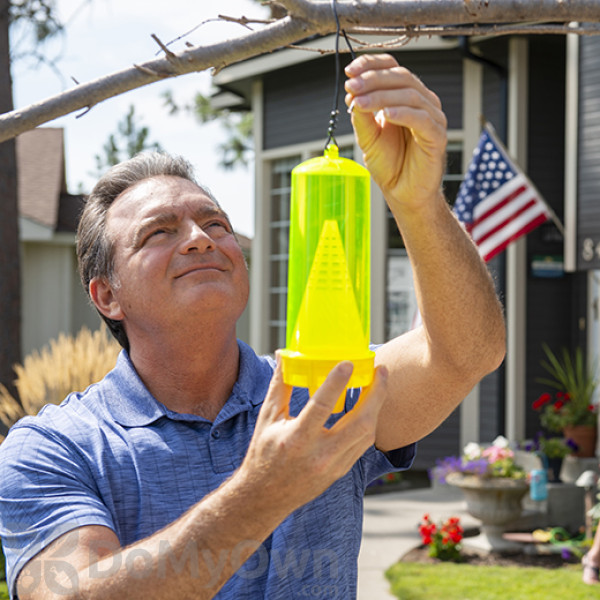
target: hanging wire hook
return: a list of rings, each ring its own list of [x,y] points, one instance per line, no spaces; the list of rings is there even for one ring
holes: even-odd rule
[[[333,104],[328,125],[328,137],[325,145],[325,149],[331,144],[337,145],[334,134],[337,124],[339,113],[338,107],[341,84],[341,60],[339,48],[339,43],[340,33],[343,35],[353,60],[356,56],[345,31],[341,29],[339,18],[337,11],[337,0],[331,0],[331,4],[336,24],[335,49],[335,88]]]

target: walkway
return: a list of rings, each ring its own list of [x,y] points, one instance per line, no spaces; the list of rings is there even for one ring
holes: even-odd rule
[[[363,539],[359,559],[358,600],[391,600],[393,597],[388,590],[388,583],[384,576],[385,570],[405,554],[420,544],[418,525],[425,513],[429,513],[435,522],[454,516],[460,517],[462,527],[476,526],[478,522],[466,512],[461,490],[452,488],[441,492],[437,489],[426,488],[408,491],[392,492],[365,496]]]

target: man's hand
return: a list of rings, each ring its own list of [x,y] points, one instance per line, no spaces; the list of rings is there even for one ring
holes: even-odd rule
[[[428,89],[414,74],[402,67],[389,55],[363,55],[352,62],[345,70],[349,79],[345,83],[347,105],[352,105],[352,121],[358,142],[364,153],[365,164],[386,198],[392,210],[411,207],[418,208],[420,202],[427,201],[439,195],[442,176],[445,168],[446,128],[447,122],[437,95]]]
[[[349,470],[355,462],[374,441],[377,418],[382,404],[387,376],[385,367],[377,369],[373,384],[363,392],[355,408],[328,430],[324,426],[337,400],[350,379],[352,365],[346,361],[335,367],[297,418],[290,418],[288,410],[291,388],[283,383],[280,365],[276,368],[267,396],[263,404],[246,458],[238,471],[219,488],[207,496],[169,526],[126,548],[121,548],[115,533],[105,527],[85,526],[67,533],[35,556],[21,573],[18,583],[19,596],[25,600],[92,598],[103,599],[121,598],[151,600],[175,597],[179,598],[210,599],[278,525],[293,511],[318,495]],[[65,585],[52,570],[57,555],[66,556],[68,552],[71,568],[70,592],[56,592],[58,585]],[[181,568],[182,557],[196,556],[188,568]],[[151,570],[146,559],[138,563],[133,558],[141,553],[153,561]],[[31,574],[39,575],[33,584]],[[142,573],[136,571],[136,565],[143,569]],[[198,550],[190,555],[190,548]]]
[[[344,475],[368,448],[374,443],[377,421],[385,393],[387,374],[385,367],[377,369],[373,383],[363,391],[356,406],[329,429],[324,426],[332,411],[337,399],[344,390],[352,373],[352,364],[344,361],[332,370],[323,384],[315,393],[297,418],[290,418],[288,409],[292,388],[284,383],[279,361],[261,410],[250,446],[239,474],[263,492],[265,502],[274,505],[269,510],[282,510],[287,514],[323,492],[335,481]]]

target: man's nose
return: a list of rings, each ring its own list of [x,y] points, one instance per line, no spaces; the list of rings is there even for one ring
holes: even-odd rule
[[[188,222],[184,229],[184,238],[182,242],[182,253],[186,253],[195,251],[204,252],[215,249],[214,241],[208,234],[197,222]]]

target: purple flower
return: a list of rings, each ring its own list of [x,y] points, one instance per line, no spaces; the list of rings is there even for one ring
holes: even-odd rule
[[[471,473],[477,475],[484,475],[487,471],[490,463],[487,458],[481,458],[473,460],[467,461],[462,464],[462,468],[460,469],[462,472]]]
[[[570,438],[569,437],[566,441],[567,446],[573,450],[573,452],[577,452],[579,450],[579,446],[578,445],[575,441]]]

